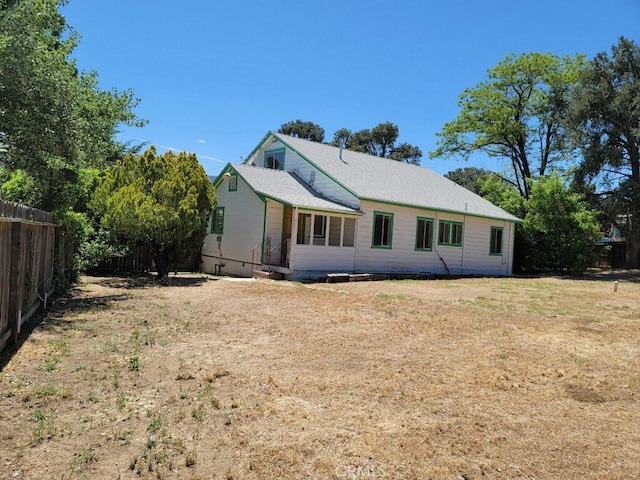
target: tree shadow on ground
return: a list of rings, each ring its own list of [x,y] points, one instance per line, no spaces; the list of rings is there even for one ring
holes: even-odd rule
[[[198,274],[169,276],[168,280],[166,285],[162,285],[158,280],[157,276],[152,274],[138,275],[126,276],[122,275],[116,276],[106,276],[94,277],[92,282],[105,287],[113,288],[136,289],[142,289],[152,287],[171,286],[180,287],[187,287],[200,286],[208,282],[218,280],[203,276]]]
[[[535,279],[536,278],[554,278],[573,280],[602,281],[616,281],[636,283],[640,283],[640,270],[618,269],[592,269],[585,273],[580,275],[573,275],[564,273],[550,272],[522,272],[514,274],[513,278]]]

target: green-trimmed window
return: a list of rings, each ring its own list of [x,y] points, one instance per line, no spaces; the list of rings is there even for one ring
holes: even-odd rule
[[[416,250],[424,250],[431,251],[433,247],[434,220],[431,218],[422,217],[418,217],[417,220],[416,242],[415,246]]]
[[[231,176],[229,180],[229,186],[228,191],[231,192],[237,191],[237,188],[238,178],[237,174],[231,174]]]
[[[224,207],[216,207],[212,213],[211,228],[211,233],[218,234],[222,234],[224,226]]]
[[[271,150],[265,152],[264,157],[264,167],[270,169],[283,170],[285,161],[285,151],[284,147],[279,149]]]
[[[383,248],[392,248],[392,243],[393,217],[393,213],[379,212],[375,211],[374,215],[372,247]]]
[[[503,227],[491,227],[490,236],[490,255],[502,255],[503,247]]]
[[[440,220],[439,225],[438,244],[442,245],[461,246],[463,237],[463,224],[459,222]]]

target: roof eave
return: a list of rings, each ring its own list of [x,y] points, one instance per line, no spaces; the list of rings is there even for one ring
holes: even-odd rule
[[[452,209],[447,209],[431,206],[404,203],[368,197],[362,197],[361,200],[366,201],[398,206],[405,207],[448,213],[450,214],[463,215],[494,220],[507,221],[515,223],[522,223],[524,221],[512,215],[505,211],[511,218],[499,216],[486,215],[477,213]]]

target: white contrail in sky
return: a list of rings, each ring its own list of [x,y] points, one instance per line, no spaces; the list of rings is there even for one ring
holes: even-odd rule
[[[122,138],[126,138],[134,140],[145,143],[150,145],[154,145],[158,147],[178,153],[183,151],[187,152],[187,149],[181,149],[164,145],[150,141],[151,140],[141,139],[142,138],[120,135]],[[227,161],[212,157],[198,154],[195,152],[198,159],[204,159],[221,163],[225,164],[228,163]]]

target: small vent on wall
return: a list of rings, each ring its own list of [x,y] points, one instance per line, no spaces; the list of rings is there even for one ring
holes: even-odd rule
[[[316,176],[316,172],[317,171],[313,170],[310,172],[309,185],[311,187],[314,185]]]

